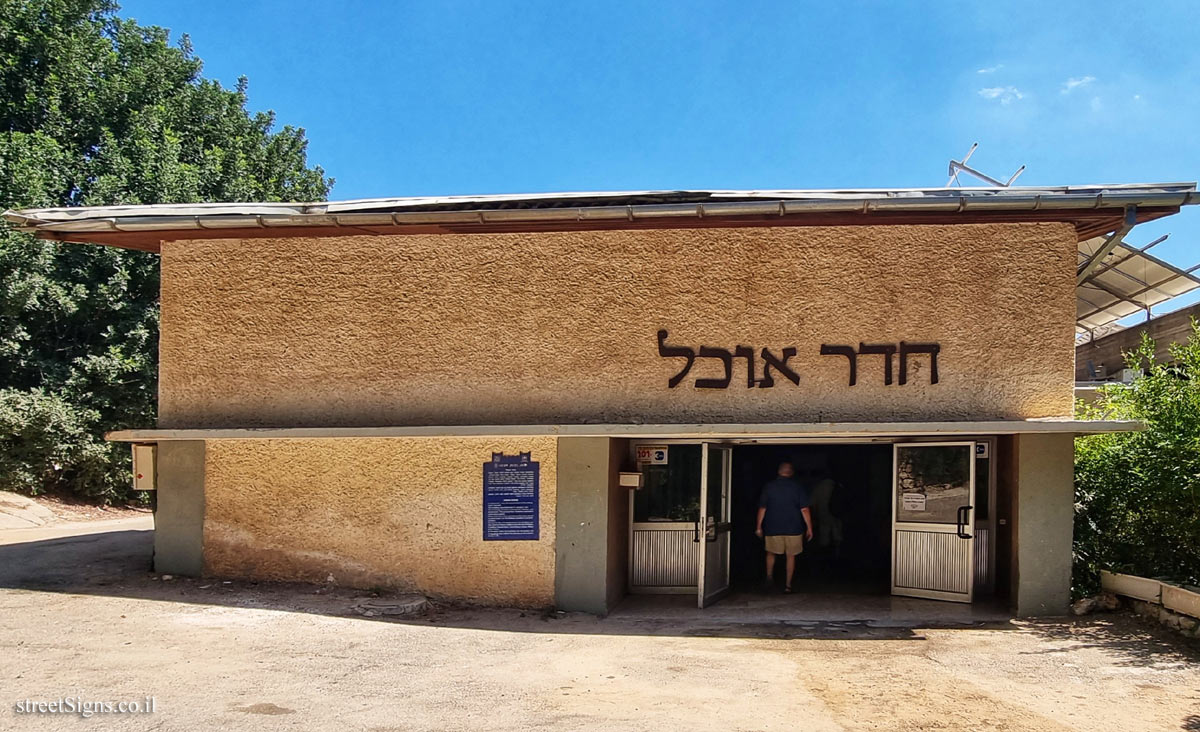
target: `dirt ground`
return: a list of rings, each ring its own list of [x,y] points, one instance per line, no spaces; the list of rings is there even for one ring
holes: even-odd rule
[[[731,623],[620,613],[606,619],[526,611],[441,608],[418,619],[363,618],[350,609],[365,593],[333,588],[160,578],[148,572],[151,537],[146,517],[103,522],[98,532],[70,536],[51,528],[0,535],[0,670],[3,693],[0,729],[245,729],[460,730],[595,729],[670,730],[1200,730],[1200,647],[1123,612],[1071,620],[993,623],[970,627],[880,627],[859,623]],[[17,714],[16,703],[74,697],[92,700],[132,700],[154,695],[157,710],[151,714],[91,717]]]
[[[60,521],[85,521],[127,518],[150,514],[149,506],[123,505],[100,505],[83,501],[67,496],[43,495],[34,497],[34,501],[50,510]]]

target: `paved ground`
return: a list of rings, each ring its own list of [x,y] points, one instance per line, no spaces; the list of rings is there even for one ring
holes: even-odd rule
[[[100,532],[64,537],[62,528],[0,533],[0,729],[335,729],[390,730],[458,729],[813,730],[1200,730],[1200,648],[1129,616],[1116,614],[1071,621],[1020,623],[931,616],[940,624],[978,623],[967,627],[929,628],[879,606],[863,606],[874,621],[833,622],[799,608],[811,599],[790,597],[764,609],[733,605],[720,615],[696,613],[680,604],[633,603],[606,620],[506,610],[440,610],[427,618],[409,621],[358,617],[349,610],[359,593],[335,589],[158,578],[148,573],[150,535],[144,518],[105,523]],[[136,699],[153,694],[158,710],[150,715],[92,718],[17,715],[16,702],[80,696],[93,701]]]
[[[51,510],[39,504],[31,498],[11,492],[0,491],[0,530],[35,527],[45,525],[54,521],[57,517]]]
[[[40,527],[65,522],[102,520],[143,516],[148,518],[150,514],[148,507],[136,506],[106,506],[81,502],[69,497],[43,495],[32,498],[11,492],[0,491],[0,531]]]

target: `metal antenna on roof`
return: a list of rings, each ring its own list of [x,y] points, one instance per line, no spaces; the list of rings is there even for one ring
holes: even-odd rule
[[[999,187],[1009,187],[1022,174],[1027,166],[1023,165],[1005,182],[1001,182],[967,165],[967,162],[980,144],[976,142],[972,144],[971,148],[961,161],[951,159],[949,166],[949,171],[950,178],[945,187],[950,187],[957,183],[959,173],[966,173],[992,186]]]

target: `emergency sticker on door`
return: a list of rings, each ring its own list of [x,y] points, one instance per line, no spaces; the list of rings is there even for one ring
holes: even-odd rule
[[[668,448],[664,445],[638,445],[637,450],[636,459],[638,463],[654,465],[664,465],[668,464]]]
[[[915,493],[903,493],[901,497],[902,509],[906,511],[921,512],[926,511],[926,498],[925,494]]]

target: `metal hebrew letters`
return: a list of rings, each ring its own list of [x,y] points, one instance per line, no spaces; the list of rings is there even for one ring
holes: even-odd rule
[[[892,365],[892,356],[897,352],[897,347],[892,344],[885,344],[871,345],[860,343],[858,353],[861,355],[876,354],[883,355],[885,360],[884,377],[884,385],[891,385],[893,376]]]
[[[757,377],[754,346],[738,345],[731,349],[701,345],[695,350],[688,347],[667,345],[668,331],[664,329],[657,332],[659,356],[665,358],[682,358],[687,359],[681,370],[668,380],[668,388],[676,388],[690,372],[697,359],[715,359],[721,362],[723,376],[716,378],[695,378],[694,387],[701,389],[727,389],[732,381],[734,358],[744,359],[746,363],[746,388],[771,388],[775,385],[774,371],[795,385],[800,385],[800,375],[787,362],[798,354],[798,348],[790,346],[779,349],[781,356],[776,356],[768,347],[761,348],[757,354],[763,361],[762,376]],[[883,356],[883,386],[893,385],[893,357],[899,353],[899,385],[907,385],[909,357],[917,355],[928,355],[930,359],[930,384],[935,385],[939,382],[938,360],[940,345],[936,343],[914,343],[900,341],[898,345],[893,343],[868,344],[860,342],[857,350],[851,345],[821,344],[819,354],[825,356],[842,356],[847,359],[849,368],[849,387],[857,384],[859,356]]]
[[[849,386],[855,386],[857,382],[857,354],[853,347],[841,345],[827,345],[823,344],[820,348],[820,355],[841,355],[846,357],[849,362]]]
[[[668,381],[669,388],[675,388],[690,371],[694,363],[695,355],[691,349],[686,347],[673,347],[665,345],[665,340],[669,333],[665,330],[658,330],[658,352],[661,357],[685,357],[687,360],[682,370]]]
[[[727,388],[731,380],[732,372],[732,355],[727,349],[715,348],[701,345],[699,349],[699,358],[716,358],[721,360],[724,370],[724,377],[716,379],[710,378],[696,379],[695,388],[713,388],[722,389]]]
[[[787,366],[788,359],[796,355],[797,351],[796,347],[787,347],[782,349],[783,359],[776,358],[767,348],[762,348],[761,355],[764,361],[764,375],[758,386],[770,388],[774,385],[774,380],[771,375],[772,368],[776,369],[782,375],[794,384],[799,385],[799,375]]]
[[[884,359],[884,385],[891,385],[893,381],[892,357],[899,351],[899,374],[898,383],[903,386],[908,382],[907,375],[908,358],[910,354],[927,354],[931,356],[930,383],[937,384],[939,380],[937,360],[941,345],[934,343],[909,343],[901,341],[898,347],[894,344],[870,344],[860,343],[857,352],[851,346],[823,344],[820,349],[821,355],[844,355],[849,361],[849,386],[855,386],[857,382],[857,357],[864,355],[882,355]]]
[[[908,343],[901,340],[899,349],[900,357],[899,384],[904,385],[907,381],[907,361],[909,354],[923,353],[930,355],[930,384],[937,384],[939,380],[938,373],[938,355],[940,348],[939,344],[929,343]]]
[[[753,388],[756,382],[755,373],[755,365],[754,348],[747,346],[737,345],[734,350],[734,358],[746,358],[747,368],[747,388]]]

